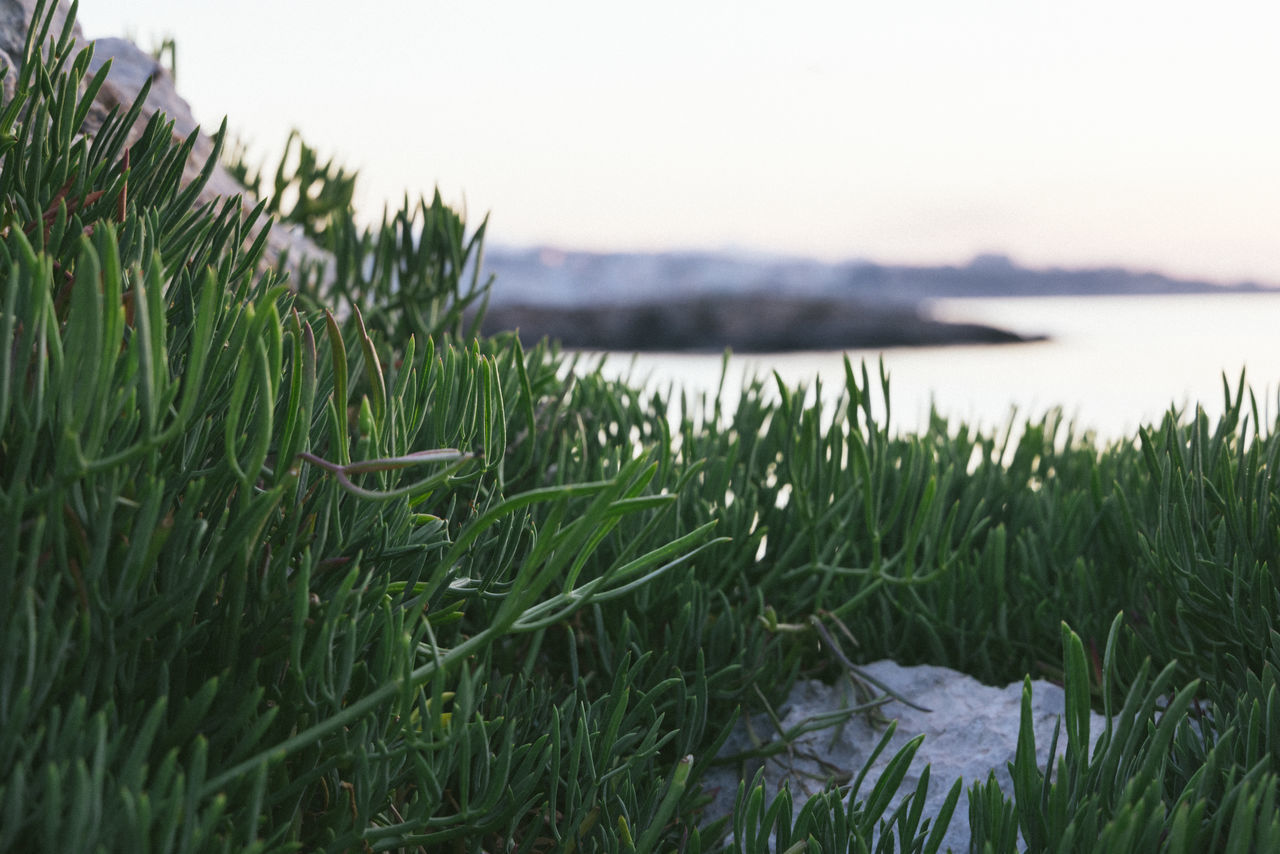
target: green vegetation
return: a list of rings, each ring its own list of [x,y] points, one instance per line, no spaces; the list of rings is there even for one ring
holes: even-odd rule
[[[1174,413],[1130,442],[1101,447],[1050,417],[992,437],[938,419],[921,435],[897,436],[871,414],[888,381],[849,364],[839,405],[806,404],[803,390],[752,382],[735,399],[679,400],[580,371],[550,344],[524,352],[512,336],[474,340],[462,309],[482,308],[488,284],[478,274],[482,237],[438,199],[408,206],[370,231],[353,223],[348,176],[306,154],[279,171],[265,201],[247,215],[236,200],[192,210],[197,188],[177,184],[185,152],[158,118],[124,154],[129,115],[115,113],[92,139],[77,136],[100,79],[46,21],[28,46],[15,97],[0,114],[0,851],[766,851],[796,851],[931,850],[938,839],[913,796],[888,809],[915,744],[898,755],[897,772],[814,797],[793,822],[788,793],[769,800],[746,784],[732,821],[704,822],[701,781],[739,712],[778,704],[796,677],[851,678],[841,658],[946,664],[996,683],[1043,675],[1066,683],[1065,756],[1051,781],[1035,766],[1026,726],[1010,792],[986,782],[951,801],[972,818],[975,851],[1014,851],[1018,831],[1031,851],[1280,851],[1280,634],[1276,633],[1280,439],[1240,382],[1220,422]],[[299,223],[337,258],[332,276],[264,271],[250,225],[269,211]],[[1087,751],[1089,707],[1113,717],[1092,755]]]

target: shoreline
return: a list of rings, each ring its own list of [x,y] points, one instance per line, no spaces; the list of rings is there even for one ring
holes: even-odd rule
[[[621,304],[595,304],[566,307],[541,304],[501,303],[489,306],[480,331],[486,335],[515,329],[526,344],[549,336],[568,349],[596,349],[647,352],[716,352],[727,348],[739,353],[791,352],[896,347],[1026,343],[1045,340],[1044,336],[1028,336],[988,324],[936,319],[917,306],[877,304],[828,298],[782,297],[753,294],[734,294]]]

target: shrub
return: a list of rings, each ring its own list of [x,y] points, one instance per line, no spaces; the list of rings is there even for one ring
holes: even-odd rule
[[[1221,423],[1172,415],[1132,441],[1101,448],[1051,416],[990,437],[938,419],[918,436],[899,436],[871,414],[889,381],[848,364],[838,405],[806,404],[805,390],[751,381],[737,398],[689,401],[609,380],[543,344],[526,353],[512,335],[476,340],[466,318],[483,309],[482,235],[434,196],[363,231],[349,211],[349,175],[304,156],[248,214],[237,198],[191,210],[200,186],[178,184],[187,151],[158,116],[125,148],[138,109],[115,111],[92,138],[78,134],[101,79],[40,6],[17,78],[17,97],[0,108],[0,843],[0,850],[566,850],[932,850],[949,816],[922,817],[917,792],[897,792],[918,741],[898,753],[890,773],[850,790],[834,782],[793,818],[790,797],[743,784],[733,818],[708,822],[701,782],[741,709],[772,710],[798,675],[853,679],[857,662],[879,657],[952,665],[992,682],[1046,674],[1067,685],[1066,753],[1054,776],[1038,768],[1025,726],[1011,793],[985,782],[969,790],[975,850],[1010,851],[1019,834],[1033,850],[1269,850],[1277,839],[1277,490],[1272,478],[1280,446],[1240,384]],[[334,254],[333,270],[306,269],[295,281],[263,266],[260,221],[268,211],[297,220]],[[1113,720],[1092,755],[1085,749],[1091,704]],[[280,196],[290,186],[319,203],[289,205]]]

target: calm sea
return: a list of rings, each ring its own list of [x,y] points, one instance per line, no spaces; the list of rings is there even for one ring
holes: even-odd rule
[[[1201,403],[1212,417],[1223,410],[1222,376],[1225,372],[1234,387],[1243,367],[1267,424],[1274,420],[1280,373],[1280,293],[1178,296],[970,299],[935,302],[931,310],[941,319],[983,322],[1025,334],[1046,334],[1051,340],[1031,344],[847,351],[855,365],[865,360],[874,377],[881,357],[889,374],[893,425],[900,431],[916,430],[926,422],[931,402],[944,416],[991,428],[1002,428],[1015,410],[1020,418],[1059,408],[1082,430],[1093,430],[1104,440],[1131,436],[1139,425],[1159,420],[1172,404],[1185,409]],[[721,357],[713,354],[615,354],[607,356],[604,370],[664,388],[675,386],[696,394],[713,392],[721,376]],[[747,376],[778,374],[791,386],[821,378],[825,397],[843,385],[842,352],[809,352],[732,357],[726,386],[735,389]]]

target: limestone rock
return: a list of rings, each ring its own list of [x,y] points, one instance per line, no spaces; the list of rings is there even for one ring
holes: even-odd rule
[[[22,57],[29,25],[35,13],[36,0],[0,0],[0,49],[14,61],[19,61]],[[55,38],[61,33],[70,10],[70,3],[60,0],[55,11],[53,24],[50,28],[50,36]],[[76,42],[84,42],[84,37],[78,22],[74,26],[73,33]]]
[[[162,112],[173,121],[174,140],[184,140],[199,127],[187,102],[178,94],[172,77],[159,62],[128,40],[119,38],[96,39],[92,67],[95,71],[109,59],[112,63],[105,88],[111,87],[110,96],[123,106],[131,104],[149,79],[151,86],[136,128],[138,134],[153,114]],[[305,258],[324,260],[327,254],[298,230],[276,226],[272,228],[266,251],[266,261],[272,266],[286,253],[295,262]],[[215,199],[248,194],[219,162],[198,198],[197,205]],[[193,181],[213,151],[213,141],[206,133],[200,132],[184,170],[183,184]]]
[[[115,100],[123,107],[130,105],[149,80],[151,85],[133,136],[139,134],[149,118],[157,112],[164,112],[173,123],[174,140],[184,140],[199,127],[187,102],[178,95],[172,77],[164,67],[150,55],[124,38],[100,38],[94,41],[94,53],[90,68],[95,72],[110,60],[112,64],[107,80]],[[201,196],[202,202],[216,196],[229,197],[243,192],[243,188],[220,166],[214,172]],[[192,154],[184,170],[183,183],[190,183],[213,152],[213,140],[202,132],[197,138]]]
[[[139,118],[130,135],[130,143],[137,139],[152,116],[161,111],[173,122],[174,140],[184,140],[198,127],[189,105],[177,92],[171,74],[150,55],[126,39],[103,38],[95,40],[91,68],[94,72],[110,59],[112,64],[107,80],[97,95],[95,109],[90,112],[83,130],[88,135],[95,133],[112,107],[129,108],[147,81],[151,80],[151,87]],[[0,64],[10,67],[22,56],[27,30],[34,13],[35,0],[0,0]],[[297,230],[275,226],[269,236],[264,261],[272,267],[287,253],[290,264],[294,267],[305,258],[329,263],[328,254]],[[197,206],[218,197],[227,198],[247,193],[219,162],[196,202]],[[208,134],[200,132],[184,170],[183,183],[187,184],[197,176],[213,151],[213,143]],[[59,0],[52,32],[55,36],[64,24],[70,8],[68,0]],[[12,96],[14,70],[4,80],[6,98]],[[76,22],[73,32],[77,42],[84,45],[88,41]],[[245,209],[251,207],[251,200],[245,199]]]
[[[15,69],[17,65],[16,61],[9,55],[7,51],[0,49],[0,69],[4,69],[5,73],[0,85],[2,87],[4,102],[8,103],[15,97],[16,93]]]
[[[6,102],[14,97],[16,90],[16,71],[22,58],[29,25],[34,15],[36,0],[0,0],[0,66],[9,69],[3,80],[3,94]],[[59,2],[50,32],[55,39],[65,25],[70,6],[65,2]],[[77,42],[83,41],[83,35],[77,21],[72,32]]]
[[[1014,760],[1021,715],[1022,682],[1001,688],[983,685],[966,674],[937,666],[904,667],[886,659],[861,668],[870,676],[889,686],[894,692],[933,712],[922,712],[895,701],[879,708],[885,717],[898,720],[895,735],[868,774],[858,798],[864,800],[894,754],[914,736],[926,735],[899,792],[913,791],[926,764],[931,768],[924,817],[934,818],[956,778],[965,780],[964,790],[953,815],[941,850],[969,851],[968,788],[975,782],[984,782],[993,770],[1005,794],[1012,794],[1012,782],[1006,765]],[[883,727],[872,726],[865,714],[857,714],[841,727],[809,733],[796,741],[790,754],[784,752],[764,763],[767,798],[772,798],[784,780],[788,780],[797,815],[808,796],[822,790],[821,781],[840,771],[855,778],[883,734]],[[784,707],[779,710],[784,731],[810,717],[854,705],[849,685],[829,686],[813,680],[797,682]],[[1064,713],[1064,689],[1042,680],[1033,684],[1033,711],[1038,763],[1043,770],[1049,760],[1048,747],[1057,718]],[[743,767],[717,767],[703,779],[704,787],[716,797],[707,814],[708,821],[731,813],[739,779],[751,780],[760,764]],[[739,723],[721,752],[728,756],[753,747],[746,725]],[[767,717],[753,718],[752,730],[765,744],[775,739]],[[1105,725],[1101,715],[1091,715],[1090,750]],[[1065,725],[1059,736],[1059,754],[1066,745]]]

